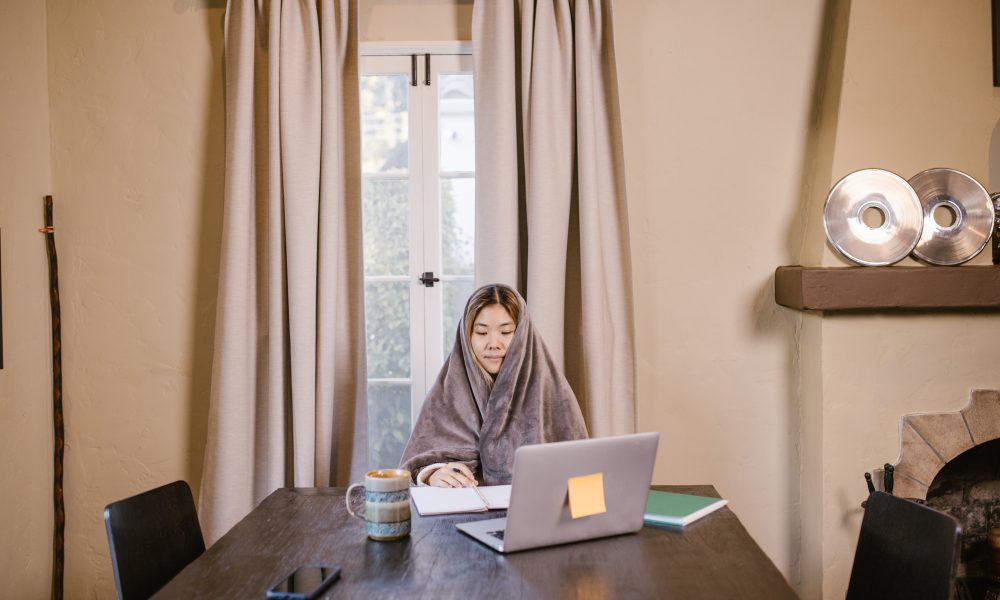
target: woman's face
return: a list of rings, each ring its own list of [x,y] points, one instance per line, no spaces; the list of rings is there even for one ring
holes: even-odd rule
[[[513,319],[502,305],[494,304],[485,307],[479,311],[474,320],[471,343],[473,352],[488,373],[495,376],[499,370],[516,327]]]

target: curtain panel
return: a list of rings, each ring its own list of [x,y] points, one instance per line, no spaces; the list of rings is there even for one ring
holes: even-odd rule
[[[226,169],[222,247],[208,435],[200,497],[200,514],[209,543],[219,537],[277,487],[344,485],[362,474],[366,460],[366,385],[361,224],[360,125],[358,78],[357,0],[229,0],[225,18]]]
[[[633,297],[619,102],[613,36],[611,0],[479,0],[474,5],[472,26],[476,109],[476,285],[500,281],[519,288],[527,300],[533,320],[579,398],[591,435],[600,436],[635,432],[635,386]]]

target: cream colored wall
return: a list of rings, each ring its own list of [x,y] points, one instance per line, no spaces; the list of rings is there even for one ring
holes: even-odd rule
[[[773,300],[773,270],[779,265],[797,263],[801,242],[799,203],[807,172],[806,151],[823,12],[821,2],[665,3],[654,0],[619,0],[616,4],[616,38],[622,103],[636,301],[639,416],[640,429],[661,431],[655,483],[713,483],[758,542],[788,578],[797,579],[800,553],[799,492],[799,408],[796,344],[800,315],[778,309]]]
[[[42,198],[51,191],[46,75],[46,23],[44,2],[0,2],[0,261],[4,363],[0,375],[0,477],[4,491],[0,496],[0,598],[44,598],[49,588],[52,539],[52,446],[50,344],[47,262],[44,236],[35,231],[43,225]]]
[[[838,178],[861,167],[880,166],[908,177],[927,167],[956,167],[986,182],[989,140],[1000,113],[1000,95],[991,86],[989,7],[985,2],[814,3],[794,11],[776,4],[744,8],[620,0],[617,4],[618,43],[637,291],[639,370],[640,424],[666,436],[656,475],[663,483],[713,480],[769,555],[807,597],[843,597],[851,568],[864,495],[863,473],[898,456],[898,417],[909,412],[953,410],[964,404],[970,388],[1000,386],[990,349],[1000,316],[985,314],[859,315],[802,315],[782,309],[772,314],[769,273],[780,263],[846,265],[829,250],[822,233],[821,212],[826,192]],[[722,209],[729,219],[718,234],[706,225]],[[973,263],[989,264],[988,252]],[[782,473],[781,456],[792,456]]]
[[[471,26],[472,0],[359,0],[359,28],[362,41],[378,42],[471,40]]]
[[[180,478],[189,481],[197,492],[204,446],[221,221],[223,156],[224,151],[221,70],[222,17],[225,3],[220,0],[179,0],[168,2],[105,0],[83,3],[54,0],[48,2],[49,93],[52,127],[51,154],[63,297],[63,346],[67,433],[66,484],[67,510],[66,597],[113,597],[114,590],[101,512],[106,503]]]
[[[990,8],[986,1],[943,2],[894,0],[887,2],[853,2],[851,6],[831,181],[859,168],[878,166],[908,177],[930,167],[955,167],[987,184],[990,137],[1000,115],[1000,92],[992,87]],[[940,314],[910,315],[844,315],[823,317],[820,339],[804,339],[803,344],[819,344],[822,349],[822,395],[802,398],[804,402],[823,404],[822,456],[824,597],[842,597],[849,575],[862,514],[858,505],[865,495],[862,473],[897,458],[899,417],[912,412],[956,410],[966,403],[970,388],[1000,388],[1000,374],[995,356],[1000,314]],[[845,263],[824,246],[822,264],[834,266]],[[989,249],[974,260],[972,264],[990,264]]]

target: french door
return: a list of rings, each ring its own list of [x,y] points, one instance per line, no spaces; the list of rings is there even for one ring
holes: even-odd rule
[[[366,334],[368,367],[369,465],[373,468],[397,465],[424,398],[452,345],[464,305],[473,288],[475,219],[474,114],[471,54],[412,53],[400,55],[364,55],[361,59],[362,148]]]

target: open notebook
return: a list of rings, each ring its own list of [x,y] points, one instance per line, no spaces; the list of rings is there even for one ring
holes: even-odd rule
[[[410,488],[410,493],[417,510],[421,516],[469,512],[480,512],[497,509],[508,509],[511,492],[511,485],[498,485],[461,488],[442,488],[427,486],[415,486]]]

